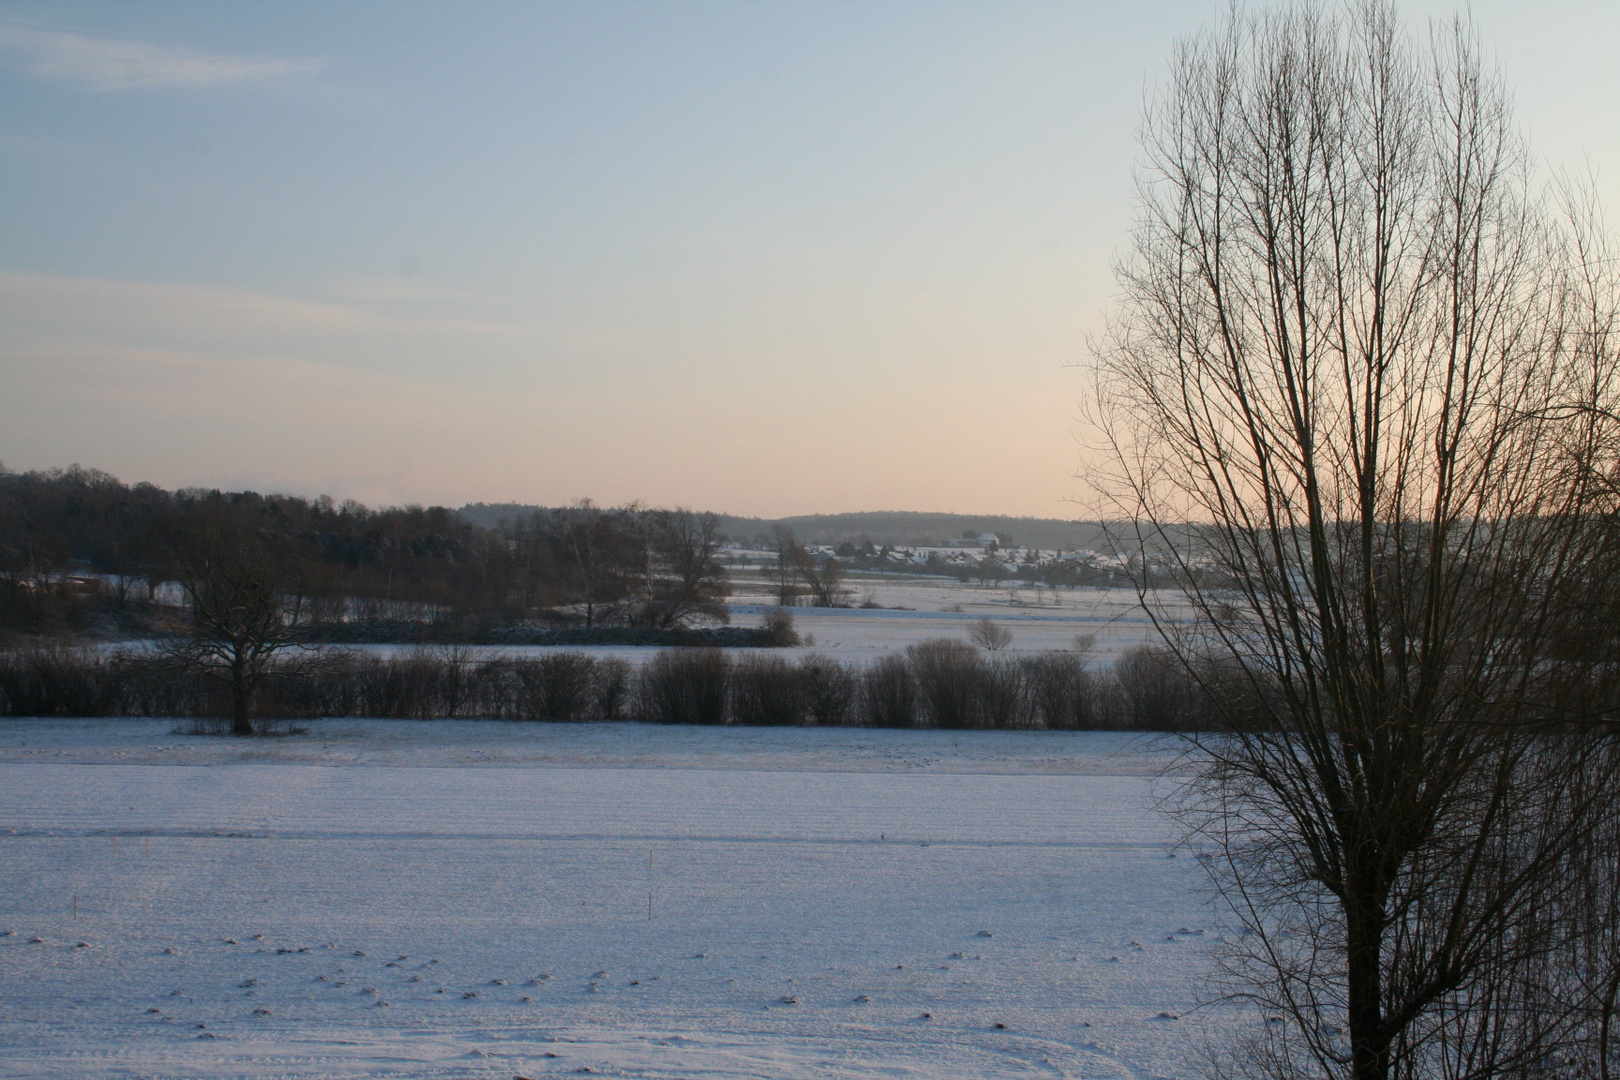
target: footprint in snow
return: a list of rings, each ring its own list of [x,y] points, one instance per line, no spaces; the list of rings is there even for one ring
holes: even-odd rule
[[[993,937],[993,933],[987,930],[981,930],[976,933],[975,937],[985,938],[989,938]]]

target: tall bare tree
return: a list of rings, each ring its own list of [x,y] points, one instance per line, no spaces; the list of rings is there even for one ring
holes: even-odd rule
[[[251,713],[258,687],[272,674],[275,655],[300,644],[297,629],[301,606],[301,591],[290,588],[284,564],[270,544],[251,533],[214,523],[191,521],[172,550],[192,618],[193,634],[170,644],[170,657],[227,686],[231,699],[232,735],[253,736]]]
[[[646,552],[640,533],[640,512],[637,506],[607,511],[584,498],[572,506],[552,511],[546,526],[552,552],[551,560],[561,577],[565,596],[584,613],[586,627],[595,626],[604,612],[611,614],[613,608],[628,597],[642,571]]]
[[[1574,989],[1559,973],[1577,897],[1567,891],[1573,849],[1615,806],[1593,714],[1555,729],[1568,688],[1594,669],[1557,656],[1564,602],[1598,545],[1602,463],[1615,445],[1615,290],[1589,218],[1566,215],[1536,184],[1503,87],[1465,21],[1453,21],[1416,46],[1388,4],[1366,0],[1337,9],[1307,2],[1250,15],[1235,8],[1222,25],[1179,44],[1168,83],[1147,105],[1135,244],[1118,269],[1123,303],[1097,346],[1097,484],[1108,516],[1132,521],[1133,566],[1171,570],[1184,592],[1141,592],[1167,643],[1223,706],[1230,732],[1201,741],[1182,807],[1221,894],[1249,932],[1227,957],[1237,990],[1288,1021],[1255,1040],[1252,1063],[1283,1076],[1494,1076],[1534,1070],[1569,1032]]]
[[[725,568],[717,561],[721,543],[718,515],[678,508],[652,511],[645,518],[648,558],[644,602],[645,622],[657,628],[674,628],[699,617],[723,623],[729,622],[729,609],[723,604],[729,581]]]
[[[806,552],[802,556],[800,574],[808,590],[814,607],[833,608],[848,606],[851,591],[844,583],[844,569],[842,563],[834,556],[829,555],[818,558]]]
[[[810,559],[791,528],[779,524],[772,527],[770,535],[770,549],[775,559],[765,567],[765,576],[775,592],[778,606],[785,607],[793,606],[804,591],[802,580],[802,569]]]

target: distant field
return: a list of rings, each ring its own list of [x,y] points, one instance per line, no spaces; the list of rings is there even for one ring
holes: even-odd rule
[[[1167,858],[1168,827],[1148,809],[1165,750],[1109,734],[675,730],[637,725],[318,722],[308,737],[248,743],[174,735],[160,722],[0,721],[0,934],[0,1015],[0,1077],[536,1077],[586,1074],[646,1078],[1162,1077],[1185,1074],[1214,1015],[1188,1014],[1216,927],[1199,907],[1194,860]]]
[[[1075,648],[1077,636],[1092,638],[1091,656],[1096,663],[1109,664],[1124,650],[1159,639],[1131,591],[1120,589],[1015,589],[909,577],[852,579],[854,605],[869,594],[882,609],[792,607],[795,628],[807,642],[794,650],[727,650],[737,654],[760,651],[789,656],[819,651],[848,662],[863,663],[927,639],[950,638],[966,641],[973,624],[988,616],[1014,635],[1007,651],[1014,653]],[[531,655],[561,651],[620,657],[638,664],[657,654],[658,648],[622,646],[478,646],[473,655]],[[734,626],[760,626],[771,606],[756,575],[738,574],[728,603]],[[358,646],[390,654],[408,646]]]
[[[972,585],[943,580],[918,581],[904,578],[852,578],[848,581],[857,602],[868,595],[886,610],[793,608],[793,614],[798,632],[813,636],[816,648],[850,660],[898,651],[918,641],[941,637],[965,640],[973,624],[988,616],[1013,633],[1010,652],[1073,648],[1078,635],[1093,637],[1093,657],[1110,663],[1120,652],[1154,638],[1133,592],[1119,589],[1061,589]],[[734,623],[753,626],[768,607],[741,602],[758,597],[737,596],[733,601]]]

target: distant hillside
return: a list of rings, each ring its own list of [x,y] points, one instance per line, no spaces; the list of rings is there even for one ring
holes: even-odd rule
[[[1068,549],[1101,546],[1099,523],[1046,518],[893,511],[880,511],[821,515],[806,515],[775,519],[721,515],[722,530],[733,539],[748,540],[768,532],[778,523],[791,528],[803,543],[834,544],[845,541],[914,546],[936,546],[967,533],[994,533],[1016,544]],[[489,528],[500,520],[525,516],[541,508],[531,505],[474,503],[464,506],[457,512],[467,520]]]

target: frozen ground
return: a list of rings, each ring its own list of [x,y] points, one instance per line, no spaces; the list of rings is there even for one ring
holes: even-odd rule
[[[1167,825],[1148,808],[1165,750],[1124,736],[1077,733],[952,733],[322,721],[307,736],[247,743],[175,735],[161,722],[0,721],[0,1077],[533,1077],[583,1074],[697,1080],[755,1077],[1148,1077],[1186,1075],[1214,1014],[1189,1014],[1215,928],[1197,900],[1194,861],[1169,857]]]

